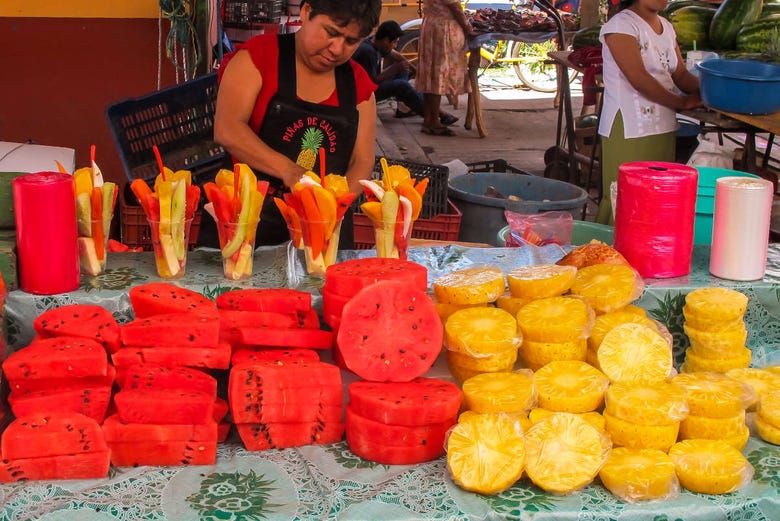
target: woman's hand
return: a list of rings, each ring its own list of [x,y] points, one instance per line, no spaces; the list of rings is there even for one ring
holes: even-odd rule
[[[703,102],[699,94],[690,94],[682,96],[683,102],[683,106],[682,104],[681,110],[685,110],[697,108],[703,106]]]

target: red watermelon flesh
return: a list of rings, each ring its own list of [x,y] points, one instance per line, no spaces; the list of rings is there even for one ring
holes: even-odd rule
[[[443,326],[434,304],[428,295],[401,282],[388,280],[378,282],[361,290],[344,308],[337,337],[337,344],[347,367],[365,380],[405,382],[421,376],[431,368],[442,349]]]
[[[253,346],[247,346],[241,345],[234,348],[231,359],[231,363],[233,366],[245,363],[266,362],[270,362],[279,365],[283,365],[291,363],[308,362],[319,362],[319,356],[316,351],[309,349],[290,349],[260,348]]]
[[[110,465],[110,454],[108,450],[85,453],[28,458],[14,459],[3,458],[0,462],[0,483],[23,481],[53,480],[94,479],[107,478]]]
[[[135,467],[144,465],[155,466],[178,466],[201,465],[213,465],[216,461],[217,441],[216,436],[212,439],[207,441],[199,440],[174,440],[159,442],[151,440],[139,441],[116,441],[110,443],[111,453],[111,463],[118,467]]]
[[[287,448],[300,446],[333,443],[341,441],[344,433],[344,423],[301,422],[292,423],[274,423],[264,424],[254,423],[236,424],[237,431],[246,449],[252,451]]]
[[[323,313],[323,320],[330,328],[336,336],[340,325],[341,315],[335,315]]]
[[[374,442],[373,440],[354,431],[346,431],[347,443],[354,454],[366,460],[388,465],[413,465],[437,459],[445,453],[443,442],[420,445],[414,447],[386,445]]]
[[[323,288],[322,293],[322,307],[323,317],[340,317],[344,307],[351,297],[345,297],[334,293]],[[331,325],[330,323],[325,321]]]
[[[133,390],[123,389],[114,396],[114,401],[120,420],[126,423],[181,424],[195,424],[213,422],[213,411],[215,396],[206,393],[176,390]]]
[[[311,294],[307,292],[285,288],[254,288],[228,291],[217,297],[216,302],[217,308],[250,311],[263,311],[292,314],[299,312],[307,312],[311,310]]]
[[[214,314],[216,307],[215,303],[199,293],[170,283],[156,282],[135,286],[129,290],[129,296],[136,318],[144,318],[159,314],[182,313],[204,313],[210,315]]]
[[[333,335],[331,332],[318,329],[289,329],[267,328],[258,328],[240,327],[238,332],[241,343],[251,345],[269,347],[280,347],[314,349],[330,349],[333,341]]]
[[[362,416],[384,424],[413,426],[437,424],[447,421],[459,412],[462,394],[460,389],[453,383],[442,380],[427,378],[419,378],[410,382],[402,383],[381,383],[365,381],[352,382],[348,387],[349,404],[353,411]]]
[[[213,417],[214,421],[218,423],[224,420],[227,415],[229,411],[229,405],[227,401],[221,398],[217,397],[214,403],[213,410]]]
[[[365,287],[379,281],[388,280],[394,280],[402,282],[425,293],[428,287],[427,270],[424,266],[410,261],[390,258],[371,258],[353,259],[331,265],[326,269],[324,290],[348,298],[353,296]]]
[[[403,425],[391,425],[375,421],[359,414],[348,404],[346,408],[345,425],[348,438],[351,432],[376,444],[401,447],[406,446],[413,447],[432,444],[438,445],[443,451],[446,432],[457,423],[457,414],[441,423],[415,426]]]
[[[255,327],[290,328],[319,329],[320,325],[317,313],[313,310],[288,314],[262,311],[243,311],[228,309],[219,309],[220,327],[220,340],[233,344],[237,344],[241,342],[238,328],[245,327]]]
[[[7,426],[0,439],[0,455],[7,460],[99,452],[107,451],[107,446],[100,425],[93,419],[77,413],[47,415],[41,414],[18,417]]]
[[[124,389],[153,390],[160,390],[164,389],[196,391],[217,396],[217,380],[212,376],[197,369],[181,366],[132,365],[128,368],[124,375],[124,379],[119,386]]]
[[[15,416],[20,417],[41,414],[79,413],[89,417],[100,423],[104,420],[111,398],[111,385],[88,387],[76,384],[40,391],[18,392],[13,390],[8,397],[9,404]]]
[[[228,421],[223,421],[218,424],[217,443],[221,443],[226,441],[232,427],[232,423]]]
[[[282,366],[267,362],[263,362],[251,364],[242,364],[231,369],[229,387],[235,393],[240,392],[246,388],[254,390],[263,390],[268,393],[272,389],[297,388],[301,386],[341,386],[341,374],[338,368],[330,363],[318,362],[304,362]]]
[[[28,379],[61,378],[70,378],[104,376],[108,374],[108,361],[106,352],[102,345],[91,339],[83,338],[62,336],[48,339],[36,339],[26,347],[13,353],[3,362],[2,367],[6,377],[9,381]]]
[[[213,369],[226,369],[230,366],[231,344],[221,343],[214,347],[159,347],[125,346],[117,352],[111,355],[114,364],[118,371],[133,365],[142,364],[166,366],[182,365],[182,366]]]
[[[301,410],[300,414],[316,415],[305,420],[301,417],[300,421],[307,421],[315,419],[321,405],[341,408],[343,403],[343,391],[341,385],[319,385],[313,384],[308,386],[276,388],[262,386],[258,388],[244,387],[236,390],[232,385],[229,389],[229,400],[232,406],[234,422],[241,423],[272,421],[291,421],[289,420],[269,419],[263,420],[259,418],[270,410],[272,414],[283,414],[285,410],[290,412],[286,415],[295,414],[294,410]]]
[[[108,364],[107,369],[107,374],[99,376],[73,377],[30,379],[23,379],[8,381],[11,393],[27,393],[39,391],[45,391],[58,388],[71,386],[75,387],[88,388],[104,386],[111,387],[114,383],[117,372],[113,365]]]
[[[124,345],[156,347],[168,346],[215,347],[219,342],[220,325],[217,314],[207,315],[184,313],[172,313],[137,319],[121,326],[121,338]]]
[[[234,407],[231,415],[234,423],[263,423],[320,422],[324,423],[341,422],[343,418],[342,404],[334,405],[325,405],[309,401],[305,402],[267,403],[250,410],[242,409],[238,410]]]
[[[160,442],[193,440],[198,441],[212,441],[216,439],[218,430],[217,423],[213,421],[200,424],[161,424],[127,423],[122,421],[117,413],[106,418],[102,426],[106,442],[110,445],[114,442],[134,442],[151,441]]]
[[[107,352],[112,353],[120,348],[120,327],[111,313],[101,306],[82,304],[75,304],[62,306],[47,311],[38,316],[33,323],[34,330],[42,337],[70,336],[91,338],[103,345]]]

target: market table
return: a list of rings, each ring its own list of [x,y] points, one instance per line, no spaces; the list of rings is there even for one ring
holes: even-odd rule
[[[697,521],[778,519],[780,509],[780,448],[751,437],[743,452],[756,470],[752,482],[740,491],[718,497],[683,491],[677,499],[633,505],[619,501],[596,482],[580,492],[559,497],[543,492],[525,478],[498,496],[488,497],[462,491],[448,477],[444,458],[415,466],[387,466],[363,461],[350,452],[346,443],[257,452],[245,451],[234,437],[219,447],[216,465],[191,467],[146,467],[113,469],[107,479],[0,485],[1,519],[91,520],[189,519],[355,519],[434,519],[465,520],[488,519],[592,520],[607,519],[656,521],[678,519]],[[741,290],[751,299],[746,315],[754,366],[780,363],[780,245],[771,244],[769,254],[769,270],[762,282],[742,283],[721,280],[708,275],[709,246],[695,246],[691,275],[674,279],[646,280],[647,288],[637,303],[668,326],[674,337],[677,365],[688,342],[682,333],[682,306],[685,295],[694,288],[715,285]],[[110,309],[121,322],[132,318],[126,291],[134,285],[157,279],[150,253],[112,255],[106,275],[84,280],[79,291],[61,295],[35,296],[17,290],[8,294],[5,311],[9,322],[9,340],[16,349],[28,342],[32,319],[45,309],[73,302],[100,303]],[[296,251],[283,246],[257,249],[253,279],[239,283],[223,280],[216,250],[197,250],[188,257],[187,276],[179,282],[211,296],[231,287],[284,285],[311,291],[318,305],[320,281],[302,274],[302,260]],[[474,248],[452,245],[410,249],[410,258],[429,268],[429,281],[451,270],[478,265],[495,265],[505,270],[521,265],[558,259],[564,251],[554,245],[533,251],[528,248]],[[450,378],[442,358],[430,370],[428,377]],[[342,252],[342,259],[375,254],[371,250]],[[344,373],[345,383],[355,378]]]

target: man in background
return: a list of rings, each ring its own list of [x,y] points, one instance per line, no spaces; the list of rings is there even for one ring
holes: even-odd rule
[[[413,68],[412,64],[396,50],[399,39],[403,35],[403,31],[397,22],[390,20],[379,25],[374,36],[368,38],[363,41],[351,58],[364,68],[373,82],[378,86],[375,95],[377,103],[389,98],[395,98],[399,105],[394,117],[401,118],[423,114],[422,94],[418,92],[409,81],[409,75]],[[455,116],[447,113],[442,113],[440,118],[443,125],[451,125],[459,119]],[[393,63],[383,68],[383,61],[386,57]]]

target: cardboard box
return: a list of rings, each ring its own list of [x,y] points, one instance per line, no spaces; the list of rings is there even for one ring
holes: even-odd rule
[[[0,274],[8,291],[11,291],[18,288],[17,280],[18,276],[17,271],[16,242],[16,234],[14,230],[0,230]]]

